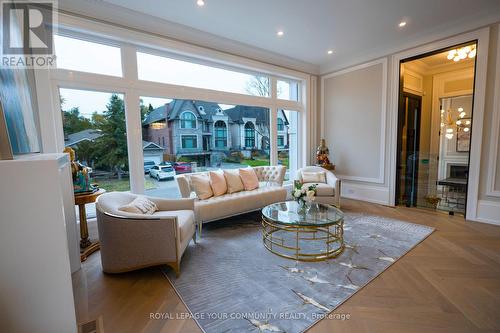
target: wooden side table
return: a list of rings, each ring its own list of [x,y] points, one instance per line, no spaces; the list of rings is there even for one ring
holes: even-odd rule
[[[87,220],[86,213],[85,204],[92,203],[96,201],[97,197],[106,192],[104,189],[100,189],[92,193],[79,194],[75,194],[75,205],[78,205],[79,209],[80,229],[80,234],[81,238],[80,243],[80,257],[81,261],[85,261],[88,256],[99,249],[99,241],[97,240],[91,241],[89,238]]]

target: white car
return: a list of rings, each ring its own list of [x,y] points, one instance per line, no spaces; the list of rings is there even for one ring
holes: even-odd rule
[[[164,166],[158,165],[154,165],[156,166],[151,167],[149,173],[149,174],[151,178],[156,178],[157,180],[170,179],[174,179],[175,173],[175,171],[171,165],[169,167],[168,165]]]

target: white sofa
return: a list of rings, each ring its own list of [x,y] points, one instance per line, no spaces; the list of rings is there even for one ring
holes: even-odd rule
[[[195,199],[194,203],[196,220],[198,225],[199,235],[201,235],[201,231],[202,223],[209,222],[261,209],[265,206],[273,203],[285,201],[287,194],[287,190],[282,186],[284,179],[286,168],[283,166],[260,166],[254,168],[259,180],[259,188],[251,191],[245,191],[213,197],[205,200]],[[177,175],[176,178],[182,198],[191,198],[195,197],[194,190],[191,185],[190,178],[192,174]],[[206,174],[206,172],[194,174]]]
[[[297,170],[296,176],[296,180],[299,180],[305,186],[309,186],[313,184],[317,184],[316,191],[316,202],[325,204],[333,205],[340,209],[340,204],[341,184],[340,180],[334,174],[334,173],[324,168],[316,166],[308,166],[301,169]],[[302,172],[325,172],[326,176],[326,183],[304,183],[302,178]]]

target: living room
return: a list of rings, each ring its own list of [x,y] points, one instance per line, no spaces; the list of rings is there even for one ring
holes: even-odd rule
[[[431,1],[252,1],[195,0],[166,2],[117,0],[93,1],[2,1],[2,46],[0,122],[1,229],[0,236],[2,321],[6,332],[246,332],[499,331],[500,293],[500,4],[493,0],[459,2],[455,0]]]

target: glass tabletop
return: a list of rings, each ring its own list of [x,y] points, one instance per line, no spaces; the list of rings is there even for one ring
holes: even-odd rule
[[[296,201],[289,201],[272,204],[267,206],[262,209],[263,217],[267,219],[280,224],[291,225],[316,226],[323,226],[335,224],[343,221],[344,215],[341,210],[333,206],[316,203],[312,204],[311,208],[307,209],[302,208]]]

